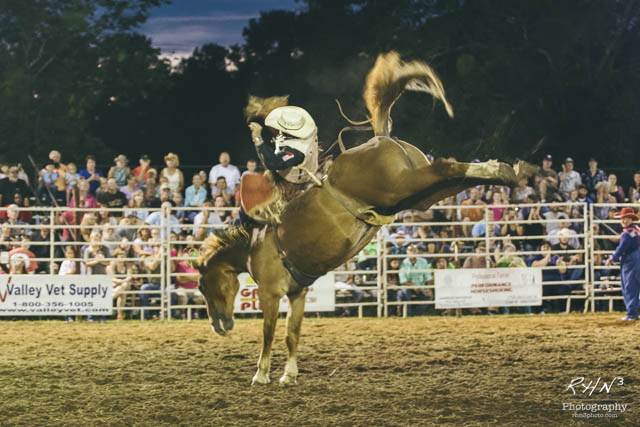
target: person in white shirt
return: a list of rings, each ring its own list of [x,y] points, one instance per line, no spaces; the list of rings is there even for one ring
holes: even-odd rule
[[[221,152],[219,159],[219,164],[213,166],[209,174],[209,183],[212,188],[215,187],[218,178],[223,177],[225,178],[228,190],[230,194],[234,194],[240,182],[241,175],[239,169],[235,166],[230,164],[230,155],[226,152]]]
[[[197,240],[203,240],[207,235],[213,231],[213,227],[200,227],[201,224],[214,225],[222,225],[222,221],[219,215],[215,212],[211,210],[212,204],[210,200],[206,200],[202,205],[203,210],[196,215],[193,221],[194,224],[193,233]]]
[[[561,193],[565,200],[569,199],[569,196],[572,190],[576,190],[582,183],[581,177],[579,173],[574,170],[574,163],[572,157],[567,157],[564,162],[563,167],[562,165],[563,171],[559,175],[560,184],[559,185],[559,189]]]

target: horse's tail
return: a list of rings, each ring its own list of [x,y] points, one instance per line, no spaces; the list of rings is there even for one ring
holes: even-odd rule
[[[434,71],[426,63],[418,61],[404,62],[394,50],[386,54],[379,55],[374,66],[367,76],[364,94],[365,102],[370,114],[375,135],[384,135],[389,136],[391,131],[391,121],[390,112],[396,100],[400,97],[404,90],[410,90],[430,93],[436,99],[440,99],[444,104],[449,117],[453,117],[453,110],[446,98],[442,83]]]
[[[213,257],[227,253],[234,255],[237,250],[237,256],[232,257],[236,260],[240,260],[244,257],[240,256],[245,253],[249,246],[250,241],[250,237],[246,230],[242,227],[231,226],[217,234],[212,234],[204,240],[200,250],[200,255],[197,262],[198,268],[202,271]]]

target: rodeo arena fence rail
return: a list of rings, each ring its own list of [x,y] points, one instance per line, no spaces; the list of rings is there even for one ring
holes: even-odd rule
[[[543,306],[560,312],[622,309],[618,266],[605,266],[606,259],[614,251],[618,222],[609,213],[629,204],[554,203],[550,204],[533,204],[473,206],[484,211],[483,219],[472,223],[461,213],[466,207],[437,205],[415,217],[408,215],[380,229],[376,238],[352,260],[324,277],[323,287],[329,302],[319,309],[308,298],[307,311],[326,311],[337,315],[382,316],[436,313],[434,272],[441,269],[466,269],[468,257],[476,258],[472,268],[491,268],[497,265],[507,251],[510,259],[519,258],[523,264],[506,265],[531,268],[532,264],[542,271]],[[0,237],[0,263],[9,276],[29,273],[36,277],[50,278],[64,274],[89,275],[106,270],[112,282],[112,308],[117,318],[156,319],[194,318],[206,308],[203,297],[198,290],[198,271],[194,266],[203,240],[195,239],[229,226],[201,219],[205,215],[201,208],[172,208],[167,216],[157,209],[109,209],[35,208],[0,209],[0,218],[5,218]],[[237,302],[236,313],[258,313],[259,307],[256,286],[247,274],[243,276]],[[411,269],[411,274],[425,273],[423,283],[397,279],[403,274],[403,262],[412,256],[428,260],[423,269]],[[180,210],[183,216],[200,214],[201,218],[189,224],[172,221]],[[494,208],[504,209],[504,215],[496,220]],[[234,208],[210,208],[210,212],[230,211]],[[509,307],[502,307],[502,312],[509,313]],[[201,227],[207,227],[207,233],[201,233]],[[489,312],[500,312],[499,306]],[[79,283],[84,279],[74,276]]]

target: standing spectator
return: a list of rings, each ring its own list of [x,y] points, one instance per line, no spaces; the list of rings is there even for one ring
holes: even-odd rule
[[[109,178],[107,182],[107,186],[105,191],[100,193],[97,198],[98,203],[107,208],[116,208],[120,209],[125,207],[128,203],[127,197],[120,191],[117,182],[115,178]],[[121,216],[121,212],[114,211],[110,211],[109,214],[110,216],[119,217]]]
[[[407,253],[408,257],[403,260],[401,264],[399,276],[401,285],[408,287],[424,287],[431,283],[433,279],[433,275],[428,270],[432,270],[432,266],[423,258],[415,256],[419,252],[414,245],[410,245],[407,249]],[[433,294],[431,289],[414,289],[402,288],[398,290],[397,295],[399,301],[411,301],[414,297],[420,301],[425,301],[433,299]],[[409,315],[419,315],[424,314],[427,305],[417,305],[408,307]]]
[[[184,187],[184,176],[181,170],[178,169],[179,163],[179,156],[173,153],[168,153],[164,158],[166,166],[160,173],[160,176],[166,178],[172,193],[181,192]]]
[[[483,208],[487,205],[480,199],[480,192],[477,187],[470,188],[470,197],[462,202],[461,213],[462,218],[468,218],[472,222],[476,222],[480,221],[484,219],[485,213],[485,209]]]
[[[201,207],[207,197],[207,192],[202,186],[202,182],[201,178],[199,174],[195,174],[192,179],[192,185],[188,187],[185,192],[185,200],[184,207]],[[197,211],[187,211],[187,217],[191,223],[197,214]]]
[[[241,176],[239,170],[236,166],[230,164],[230,155],[226,152],[222,152],[219,157],[219,164],[213,166],[209,174],[209,183],[212,188],[212,196],[213,194],[213,187],[215,187],[217,181],[220,176],[224,177],[226,181],[227,190],[231,195],[235,194],[236,186],[239,185]]]
[[[538,170],[534,176],[534,181],[538,195],[543,203],[547,201],[562,201],[562,200],[558,193],[558,175],[555,170],[552,169],[552,156],[548,154],[542,159],[542,168]]]
[[[142,261],[144,274],[154,277],[145,277],[144,280],[145,284],[141,285],[140,291],[159,291],[161,288],[161,252],[157,252],[157,256],[148,256]],[[151,296],[156,294],[145,293],[140,294],[141,306],[146,309],[149,305]],[[150,310],[144,309],[144,318],[149,321],[152,317],[152,314]],[[156,319],[158,317],[154,314],[152,318]]]
[[[629,187],[628,198],[629,198],[629,202],[634,203],[639,201],[640,199],[640,171],[638,171],[634,173],[633,178],[633,185]]]
[[[542,269],[543,291],[543,296],[552,296],[564,295],[570,292],[570,288],[566,290],[566,285],[556,284],[545,284],[545,282],[561,282],[564,278],[566,271],[566,267],[563,260],[556,255],[551,255],[551,245],[547,242],[543,242],[540,248],[540,254],[533,257],[530,267],[558,267],[554,269]],[[543,308],[542,315],[548,309],[560,310],[562,306],[562,301],[558,299],[549,300],[543,301]]]
[[[157,171],[150,167],[150,159],[147,154],[143,154],[139,160],[139,166],[133,169],[132,173],[136,178],[138,182],[141,186],[148,181],[149,174],[152,170],[155,175],[157,175]]]
[[[88,155],[86,158],[86,168],[82,169],[79,173],[81,177],[88,181],[89,185],[89,193],[95,197],[97,189],[100,185],[100,178],[104,176],[102,172],[96,169],[96,163],[94,155]]]
[[[581,175],[582,183],[587,187],[588,193],[588,197],[592,200],[596,200],[598,190],[607,179],[605,172],[601,169],[598,168],[598,163],[595,158],[591,157],[588,162],[588,170]]]
[[[128,160],[126,156],[121,154],[114,159],[115,165],[111,167],[108,173],[108,178],[114,178],[116,181],[118,187],[124,187],[127,183],[127,178],[130,173],[130,168],[126,165],[128,164]]]
[[[126,181],[126,185],[120,187],[120,191],[125,195],[128,201],[129,202],[130,202],[133,196],[133,195],[138,189],[137,181],[134,175],[131,174],[127,176]]]
[[[19,166],[10,166],[8,169],[8,173],[7,177],[0,179],[0,205],[4,206],[14,202],[14,194],[20,194],[25,202],[25,206],[29,206],[29,199],[33,194],[26,181],[19,178]]]
[[[559,177],[560,182],[559,187],[560,192],[564,199],[567,200],[571,191],[576,190],[582,183],[581,177],[579,173],[574,170],[574,162],[571,157],[567,157],[564,162],[562,166],[562,172],[560,172]]]

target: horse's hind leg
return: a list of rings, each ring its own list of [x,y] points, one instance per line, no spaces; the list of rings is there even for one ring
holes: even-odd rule
[[[303,291],[292,295],[288,295],[289,299],[289,309],[287,317],[287,331],[286,342],[288,349],[288,359],[285,368],[284,374],[280,379],[281,385],[290,385],[297,384],[296,378],[298,373],[297,364],[297,347],[299,340],[301,327],[303,319],[305,301],[308,288],[305,288]]]
[[[259,288],[259,296],[264,318],[263,325],[263,346],[257,366],[257,371],[252,380],[252,384],[266,384],[270,383],[269,373],[270,369],[270,361],[272,345],[277,321],[280,298],[266,291],[262,291],[263,288]]]

